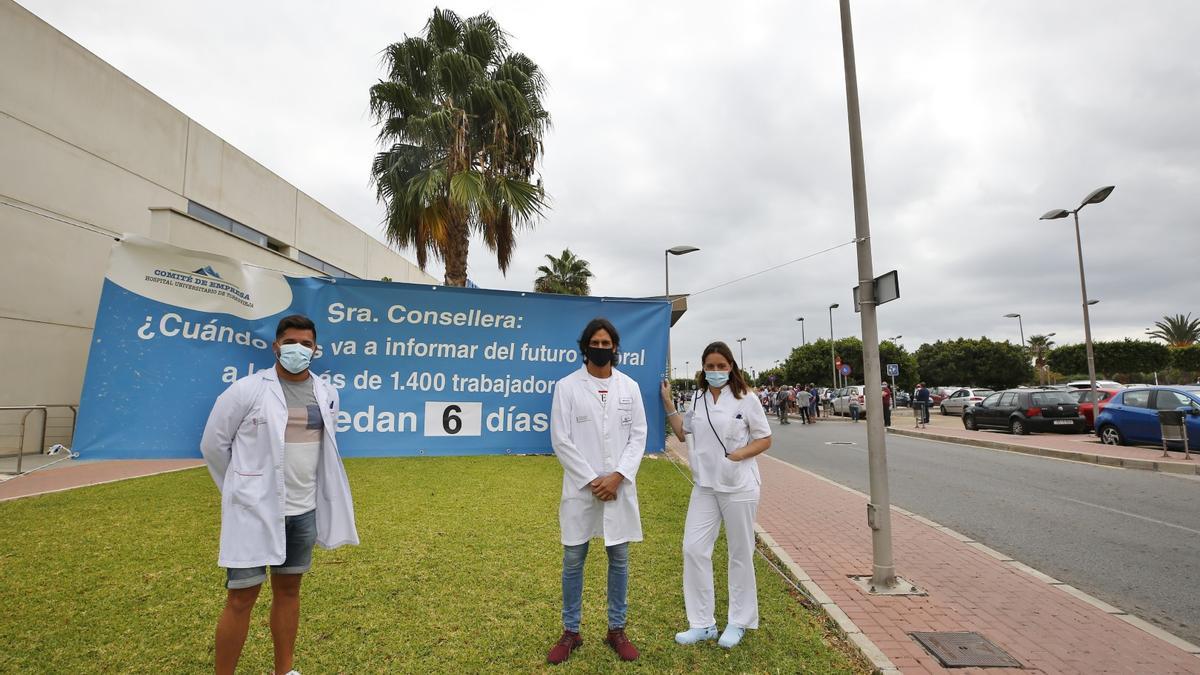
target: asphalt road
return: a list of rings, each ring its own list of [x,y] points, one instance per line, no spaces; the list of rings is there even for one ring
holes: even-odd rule
[[[1105,467],[891,435],[886,438],[892,503],[951,528],[1194,643],[1200,644],[1200,485],[1200,479],[1146,471]],[[804,427],[795,418],[790,426],[772,425],[775,432],[771,455],[862,492],[869,493],[865,423],[826,422]],[[903,575],[903,560],[897,560],[897,572]],[[857,445],[827,445],[848,440]]]

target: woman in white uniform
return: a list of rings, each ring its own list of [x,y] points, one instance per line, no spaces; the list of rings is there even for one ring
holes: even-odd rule
[[[753,562],[755,547],[754,527],[761,480],[755,457],[771,447],[771,431],[761,403],[745,383],[728,345],[720,341],[709,344],[702,353],[703,374],[697,377],[698,391],[684,414],[674,408],[665,382],[662,392],[669,425],[679,440],[687,440],[685,434],[691,434],[690,461],[694,482],[687,515],[683,543],[683,587],[689,628],[674,637],[682,645],[718,638],[715,617],[712,553],[722,522],[725,526],[728,545],[728,622],[717,644],[727,649],[737,645],[747,629],[758,628],[757,590]]]

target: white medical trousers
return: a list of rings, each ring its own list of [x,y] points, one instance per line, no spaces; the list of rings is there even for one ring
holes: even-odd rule
[[[690,628],[702,628],[716,625],[712,560],[714,545],[720,530],[721,522],[725,523],[728,553],[728,590],[729,600],[728,623],[748,629],[757,629],[759,619],[754,565],[755,539],[754,525],[760,492],[758,488],[742,492],[719,492],[694,485],[685,524],[683,543],[683,587],[686,610]]]

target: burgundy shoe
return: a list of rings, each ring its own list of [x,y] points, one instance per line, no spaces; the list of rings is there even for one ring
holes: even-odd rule
[[[565,662],[569,657],[572,651],[583,644],[582,639],[578,633],[564,630],[563,634],[550,651],[547,657],[548,664],[557,664]]]
[[[633,661],[637,659],[639,655],[638,650],[627,637],[623,628],[609,629],[605,642],[617,653],[621,660],[626,661]]]

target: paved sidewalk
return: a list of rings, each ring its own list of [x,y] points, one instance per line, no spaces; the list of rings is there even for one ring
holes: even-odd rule
[[[203,466],[202,459],[175,459],[171,460],[118,460],[88,461],[70,460],[62,465],[14,477],[0,483],[0,501],[66,490],[79,487],[116,481]]]
[[[758,519],[763,538],[783,558],[808,591],[882,672],[1063,673],[1200,673],[1200,649],[948,529],[901,509],[892,509],[893,535],[897,572],[929,595],[889,597],[868,595],[847,577],[871,573],[871,540],[866,524],[866,496],[766,455],[759,461],[764,481]],[[1022,663],[1025,669],[945,669],[908,634],[914,631],[977,631]]]
[[[1200,458],[1193,453],[1194,460],[1185,460],[1182,452],[1171,451],[1168,458],[1162,458],[1162,449],[1149,446],[1112,446],[1101,443],[1095,436],[1088,434],[1037,433],[1024,436],[1016,436],[1002,430],[967,431],[958,416],[940,416],[935,410],[931,415],[930,422],[925,428],[914,428],[911,415],[894,417],[890,433],[927,438],[1050,457],[1129,468],[1195,475],[1200,475]]]

